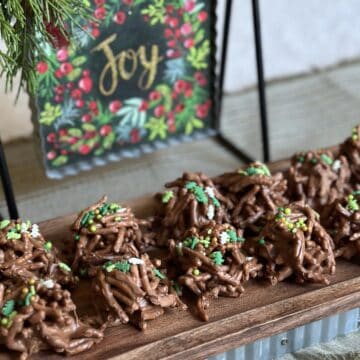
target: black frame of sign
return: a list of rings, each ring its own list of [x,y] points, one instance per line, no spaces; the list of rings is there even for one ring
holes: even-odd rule
[[[222,103],[224,91],[224,82],[226,67],[230,29],[233,0],[226,0],[224,29],[223,34],[221,50],[220,71],[216,82],[215,107],[215,139],[224,147],[244,161],[248,163],[254,161],[253,157],[249,154],[241,149],[238,144],[232,142],[224,136],[221,127],[221,117]],[[253,27],[256,56],[257,74],[257,85],[259,104],[263,158],[264,162],[270,161],[270,148],[268,132],[266,93],[264,78],[263,60],[261,34],[261,24],[259,4],[259,0],[252,0],[252,5]],[[17,219],[19,214],[8,167],[2,143],[0,142],[0,174],[4,193],[10,218]]]

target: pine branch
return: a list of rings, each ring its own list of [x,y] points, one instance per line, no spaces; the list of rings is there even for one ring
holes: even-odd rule
[[[21,74],[20,81],[20,88],[26,89],[30,92],[34,92],[36,85],[36,64],[39,58],[45,58],[45,55],[40,44],[44,41],[53,41],[54,39],[48,30],[49,24],[66,38],[66,22],[72,22],[78,24],[78,19],[83,19],[90,18],[89,3],[87,0],[2,0],[0,3],[0,36],[3,40],[6,48],[5,52],[0,52],[0,76],[5,76],[6,82],[6,90],[12,89],[14,77],[19,73]]]

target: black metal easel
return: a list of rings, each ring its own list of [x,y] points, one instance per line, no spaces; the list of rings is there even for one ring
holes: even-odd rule
[[[216,112],[215,129],[217,132],[216,138],[219,143],[241,159],[247,162],[254,161],[253,157],[241,149],[232,142],[227,139],[222,132],[220,119],[221,119],[222,102],[224,90],[224,83],[230,28],[232,5],[232,0],[227,0],[226,4],[224,30],[222,42],[220,71],[218,79],[216,95]],[[266,96],[264,77],[262,49],[260,12],[258,0],[252,0],[253,21],[255,46],[257,67],[257,82],[259,102],[262,141],[263,145],[263,161],[270,161],[270,154],[268,130]],[[6,159],[2,144],[0,139],[0,175],[8,209],[9,215],[12,219],[17,219],[19,216]]]

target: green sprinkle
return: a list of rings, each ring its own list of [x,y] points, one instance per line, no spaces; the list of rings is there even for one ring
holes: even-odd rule
[[[180,295],[181,293],[181,288],[179,284],[175,281],[173,281],[172,286],[177,294]]]
[[[198,270],[197,268],[193,270],[193,275],[195,276],[199,276],[200,274],[199,268]]]
[[[185,189],[189,190],[190,191],[194,194],[196,198],[199,203],[208,203],[208,199],[204,190],[201,186],[198,185],[194,182],[187,182],[185,185]]]
[[[167,203],[172,199],[174,195],[173,191],[169,190],[171,191],[167,191],[163,194],[162,198],[162,202],[164,203]]]
[[[265,164],[259,163],[255,163],[254,166],[250,166],[244,171],[244,175],[251,176],[256,175],[271,176],[270,170],[269,169]]]
[[[75,235],[74,237],[75,241],[79,241],[80,239],[80,235]]]
[[[238,237],[236,233],[236,231],[232,230],[228,230],[227,233],[229,236],[231,242],[236,242],[238,241]]]
[[[25,299],[25,303],[24,301],[25,306],[29,306],[31,301],[32,296],[34,295],[34,294],[30,292],[26,295]]]
[[[103,265],[103,267],[107,272],[111,272],[114,270],[118,270],[125,273],[130,271],[130,265],[128,261],[118,261],[114,263],[113,264],[110,260]]]
[[[21,238],[21,234],[17,233],[16,230],[17,229],[12,229],[7,233],[6,238],[9,240],[17,240]]]
[[[6,318],[2,318],[1,321],[1,325],[4,326],[8,325],[9,320]]]
[[[119,216],[116,216],[115,219],[115,221],[119,222],[120,221],[123,219]]]
[[[111,203],[109,207],[110,209],[111,210],[116,211],[121,207],[119,205],[115,203]]]
[[[157,269],[155,267],[153,270],[154,275],[161,279],[166,279],[166,276]]]
[[[185,185],[185,188],[189,190],[194,190],[198,185],[197,186],[196,182],[190,181],[191,182],[187,182]]]
[[[80,268],[79,273],[80,276],[82,277],[86,277],[88,273],[87,269],[85,268]]]
[[[187,247],[190,247],[191,249],[195,249],[196,245],[200,242],[200,240],[194,236],[193,237],[185,239],[184,241],[184,245]]]
[[[65,263],[63,262],[59,262],[58,265],[60,269],[65,271],[67,272],[71,272],[71,268]]]
[[[352,194],[354,196],[359,196],[360,194],[360,190],[355,190],[357,191],[353,191]]]
[[[4,221],[3,219],[0,223],[0,228],[1,230],[5,228],[10,224],[10,220],[6,219]]]
[[[220,251],[216,251],[212,253],[211,252],[210,257],[216,265],[222,265],[224,262],[223,256],[221,252]]]
[[[4,316],[8,316],[13,312],[15,305],[15,301],[11,299],[6,302],[1,311],[1,312]]]
[[[329,166],[333,164],[333,159],[329,156],[326,154],[321,154],[320,156],[322,160],[325,164],[329,165]]]
[[[97,228],[96,225],[91,225],[89,229],[90,232],[96,232]]]
[[[296,162],[303,163],[304,163],[305,159],[305,157],[303,156],[298,156],[296,160],[298,161]]]
[[[80,222],[81,227],[82,226],[85,226],[88,220],[90,215],[88,211],[87,213],[84,214]]]
[[[290,208],[285,208],[284,212],[286,215],[290,215],[292,213]]]
[[[238,237],[238,241],[241,242],[245,242],[246,239],[243,237]]]
[[[49,241],[45,243],[44,246],[45,251],[49,252],[50,250],[51,252],[52,247],[52,243]]]
[[[265,240],[262,236],[261,240],[260,238],[258,242],[259,244],[260,245],[265,245]]]
[[[312,164],[317,164],[318,160],[314,157],[310,160]]]
[[[210,237],[208,236],[200,240],[200,243],[203,244],[204,247],[207,248],[210,246]]]

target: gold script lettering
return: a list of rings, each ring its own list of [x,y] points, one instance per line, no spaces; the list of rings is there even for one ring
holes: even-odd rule
[[[99,89],[102,94],[106,96],[109,96],[113,94],[119,85],[119,77],[126,81],[131,79],[135,74],[140,65],[144,68],[140,75],[138,83],[139,88],[143,90],[149,89],[155,80],[158,68],[158,64],[164,59],[159,54],[159,49],[158,45],[152,45],[150,51],[150,57],[148,57],[146,47],[142,44],[137,51],[132,49],[122,50],[119,54],[115,55],[110,45],[116,40],[117,35],[113,34],[103,41],[92,50],[92,52],[98,51],[102,51],[107,61],[100,74],[99,83]],[[110,75],[110,83],[106,88],[105,83],[105,79]]]

